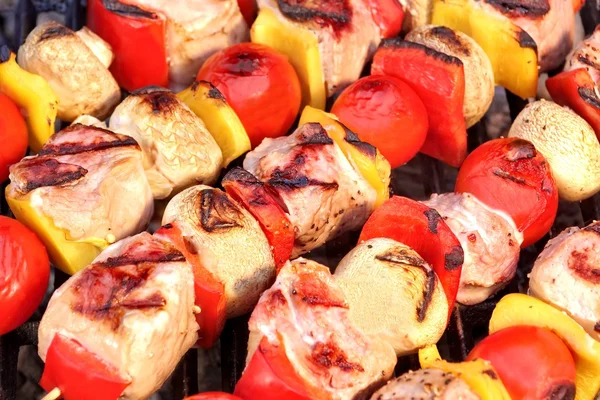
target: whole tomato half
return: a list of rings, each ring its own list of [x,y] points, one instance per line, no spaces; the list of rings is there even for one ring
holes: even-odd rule
[[[338,117],[341,122],[357,134],[361,140],[376,146],[394,168],[403,165],[416,155],[425,141],[428,129],[428,118],[426,109],[418,95],[405,83],[399,79],[389,76],[380,75],[361,78],[352,84],[342,92],[334,104],[331,111]]]
[[[0,215],[0,336],[16,328],[28,320],[35,311],[44,297],[49,281],[50,266],[46,248],[35,234],[17,220]]]
[[[563,341],[550,330],[532,326],[513,326],[499,331],[487,337],[476,345],[466,360],[481,359],[488,360],[493,366],[513,400],[573,399],[575,392],[575,381],[576,371],[574,359],[569,349]]]
[[[28,145],[28,136],[27,127],[24,119],[15,103],[8,97],[0,92],[0,183],[7,179],[9,175],[9,166],[19,161],[26,153]]]
[[[204,63],[197,76],[197,80],[203,80],[211,82],[225,97],[227,101],[237,114],[245,128],[253,147],[257,146],[265,137],[273,138],[286,134],[292,125],[299,111],[301,102],[301,89],[298,77],[294,69],[285,56],[266,46],[254,43],[240,43],[215,53]]]

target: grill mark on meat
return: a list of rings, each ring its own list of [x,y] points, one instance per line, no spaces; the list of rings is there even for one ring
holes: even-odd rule
[[[277,290],[270,293],[268,298],[266,303],[275,308],[281,306],[285,306],[287,304],[287,300],[281,290]]]
[[[350,25],[352,17],[352,10],[348,0],[277,0],[278,6],[282,14],[288,18],[300,22],[313,21],[322,27],[331,27],[335,36],[339,38],[342,31]]]
[[[595,284],[600,284],[600,268],[595,268],[595,264],[590,263],[588,254],[584,251],[585,252],[580,252],[576,250],[573,250],[568,261],[568,267],[576,274],[580,277],[587,281],[591,282]]]
[[[590,59],[588,54],[586,53],[579,53],[577,56],[577,60],[583,64],[590,66],[595,69],[599,69],[600,66],[594,62]]]
[[[599,332],[600,334],[600,321],[598,321],[594,326],[594,331]]]
[[[574,382],[564,381],[562,382],[557,382],[552,385],[541,397],[542,400],[573,400],[575,397],[576,388]]]
[[[154,13],[144,10],[136,6],[128,4],[123,3],[117,0],[103,0],[102,2],[105,8],[109,11],[119,15],[132,17],[154,19],[158,19],[158,16]]]
[[[291,292],[293,296],[298,296],[301,301],[311,306],[318,306],[344,308],[348,309],[348,306],[343,299],[339,299],[332,296],[329,286],[323,281],[313,279],[310,275],[307,278],[300,270],[297,274],[298,279],[292,284]]]
[[[426,217],[428,221],[428,228],[430,232],[437,235],[438,231],[437,226],[442,217],[441,216],[435,209],[430,208],[423,213]]]
[[[262,186],[262,182],[251,173],[248,171],[240,167],[235,167],[228,172],[222,179],[222,184],[226,184],[228,181],[237,182],[244,185],[249,186]]]
[[[524,159],[531,159],[536,157],[537,153],[534,145],[530,142],[526,140],[518,138],[509,142],[507,145],[506,157],[505,157],[507,161],[514,162]]]
[[[426,46],[416,43],[403,40],[401,38],[395,37],[397,38],[383,39],[380,44],[380,47],[384,48],[395,49],[409,49],[418,50],[424,52],[426,56],[432,57],[443,62],[447,64],[453,64],[459,66],[463,65],[462,61],[458,58],[435,50]]]
[[[600,223],[594,223],[592,224],[591,224],[582,229],[584,231],[589,231],[593,232],[597,234],[600,234]]]
[[[525,31],[521,29],[517,34],[517,39],[520,47],[523,48],[529,48],[533,49],[536,53],[537,55],[537,44],[533,38]]]
[[[450,253],[445,255],[445,261],[444,266],[446,270],[451,271],[456,269],[460,267],[464,262],[464,251],[461,246],[454,246]]]
[[[498,377],[494,370],[490,369],[488,369],[481,372],[489,376],[491,379],[496,380],[498,379]]]
[[[366,155],[370,158],[374,160],[377,154],[377,148],[369,143],[361,141],[356,133],[352,131],[340,122],[339,123],[343,128],[345,132],[345,136],[344,140],[355,147],[362,153]],[[377,81],[372,81],[367,83],[367,85],[374,84],[381,84]]]
[[[387,262],[394,264],[408,265],[420,267],[425,264],[424,260],[420,257],[407,254],[406,250],[394,251],[396,250],[392,250],[387,252],[382,255],[377,255],[375,258],[380,261]]]
[[[416,307],[417,321],[422,323],[425,319],[432,300],[435,288],[436,280],[436,276],[435,272],[431,269],[427,269],[423,266],[420,266],[424,273],[425,273],[426,279],[425,285],[422,292],[423,298],[420,304]]]
[[[336,182],[324,182],[306,177],[305,175],[300,177],[290,178],[281,177],[277,177],[269,179],[268,183],[276,188],[287,189],[291,190],[292,189],[304,188],[310,186],[319,186],[326,190],[337,190],[339,186]],[[276,170],[273,175],[280,171]]]
[[[100,266],[110,268],[115,268],[130,265],[137,265],[151,263],[182,262],[186,260],[183,254],[175,249],[173,249],[168,252],[158,252],[156,251],[148,252],[143,256],[127,254],[123,254],[116,257],[109,257],[105,260],[94,264]]]
[[[502,13],[512,18],[523,17],[537,18],[546,15],[550,10],[550,5],[548,0],[485,0],[485,2],[489,4]]]
[[[597,96],[595,92],[592,88],[584,87],[579,87],[578,89],[578,93],[581,98],[587,103],[596,108],[600,109],[600,100]]]
[[[307,123],[302,126],[300,131],[298,135],[298,141],[299,145],[303,146],[310,145],[333,145],[333,141],[328,135],[326,131],[320,123]]]
[[[104,132],[115,138],[115,140],[109,141],[95,141],[94,143],[84,144],[70,142],[57,144],[47,144],[38,154],[38,156],[50,156],[73,155],[87,152],[100,151],[113,148],[120,147],[134,146],[139,148],[139,146],[135,139],[131,137],[123,135],[119,136],[113,132],[100,128],[90,127],[78,124],[76,124],[69,127],[62,132],[72,131],[80,129],[86,129],[99,130]]]
[[[243,218],[242,213],[236,205],[229,199],[225,193],[215,189],[203,189],[197,199],[201,226],[207,232],[211,232],[229,229],[242,226],[237,222]]]
[[[348,360],[347,356],[343,350],[335,343],[330,340],[327,343],[317,342],[312,349],[311,354],[307,356],[308,360],[320,367],[327,369],[334,367],[338,368],[345,372],[351,372],[353,371],[364,372],[364,368],[358,363],[354,363]]]
[[[462,54],[466,56],[470,56],[470,51],[468,47],[465,43],[463,43],[456,33],[451,29],[447,27],[443,26],[437,26],[430,30],[434,36],[442,39],[449,47]]]
[[[73,32],[68,28],[64,26],[57,24],[53,24],[47,28],[40,36],[37,43],[40,43],[46,40],[59,38],[73,35]]]
[[[179,102],[175,95],[170,91],[161,87],[149,86],[132,92],[132,95],[141,97],[143,101],[149,104],[154,114],[171,114],[179,104]]]
[[[0,63],[5,63],[5,62],[9,61],[11,53],[11,52],[7,45],[3,45],[1,46],[0,47]]]
[[[527,183],[525,179],[516,177],[512,175],[508,172],[498,167],[493,170],[492,173],[496,176],[500,177],[500,178],[512,181],[521,185],[527,185]]]
[[[26,184],[23,191],[27,193],[38,188],[52,186],[60,186],[77,181],[84,177],[88,172],[88,170],[80,166],[72,164],[62,163],[54,159],[38,158],[34,159],[28,160],[27,159],[25,169],[22,174]]]

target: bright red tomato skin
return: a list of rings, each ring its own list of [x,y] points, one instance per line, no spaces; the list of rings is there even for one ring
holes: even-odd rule
[[[257,5],[256,0],[238,0],[238,5],[243,16],[245,20],[249,27],[250,27],[256,18],[258,9]]]
[[[27,127],[24,119],[15,103],[7,96],[0,93],[0,130],[0,143],[3,143],[0,147],[0,183],[6,180],[9,175],[9,166],[19,161],[26,153],[28,145],[28,136]]]
[[[470,192],[490,207],[504,211],[512,217],[517,227],[524,234],[524,241],[521,246],[523,248],[533,244],[547,233],[553,224],[558,208],[558,192],[548,164],[542,154],[536,151],[534,145],[520,138],[500,138],[485,143],[473,151],[466,159],[459,171],[455,188],[456,192]]]
[[[377,147],[390,163],[392,168],[403,165],[416,155],[425,141],[428,129],[428,121],[427,110],[418,95],[405,83],[399,79],[389,76],[380,75],[364,77],[355,82],[343,91],[334,104],[331,111],[339,118],[341,122],[357,134],[361,140],[365,141]]]
[[[380,29],[382,38],[390,38],[398,35],[401,30],[404,17],[404,11],[399,1],[397,0],[368,0],[368,5],[371,11],[373,19]]]
[[[207,393],[202,393],[187,397],[183,400],[242,400],[241,398],[227,393],[221,392],[205,392]]]
[[[531,326],[513,326],[499,331],[489,336],[475,346],[466,360],[478,358],[490,361],[513,400],[540,400],[554,398],[549,394],[558,392],[574,394],[576,372],[574,359],[569,349],[560,338],[549,330],[543,328]]]
[[[265,137],[277,137],[286,134],[292,125],[299,111],[301,100],[301,92],[300,83],[295,71],[285,56],[263,45],[252,43],[240,43],[213,54],[204,64],[197,75],[197,79],[208,81],[218,88],[239,117],[250,138],[252,147],[256,147]]]
[[[36,310],[43,298],[48,285],[50,270],[50,264],[46,249],[38,237],[31,231],[18,221],[4,216],[0,216],[0,336],[16,328],[26,322]]]

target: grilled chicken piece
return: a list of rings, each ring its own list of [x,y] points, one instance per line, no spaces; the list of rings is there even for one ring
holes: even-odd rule
[[[66,231],[69,240],[103,239],[112,236],[112,242],[142,231],[149,222],[153,212],[153,201],[151,191],[142,166],[142,155],[138,144],[130,137],[95,127],[76,124],[53,135],[38,155],[25,158],[10,168],[10,184],[6,192],[7,198],[29,202],[34,209],[43,216],[50,218],[55,226]]]
[[[537,259],[530,275],[529,288],[529,293],[563,310],[579,323],[593,338],[600,341],[600,222],[594,222],[584,228],[573,227],[568,228],[555,238],[551,239]]]
[[[519,259],[520,247],[523,237],[516,227],[510,216],[498,210],[491,209],[471,194],[448,193],[439,195],[434,194],[429,201],[422,202],[437,211],[459,240],[464,251],[464,260],[457,299],[460,303],[470,305],[480,303],[502,288],[514,277]]]
[[[267,182],[273,187],[285,204],[295,232],[295,245],[292,258],[296,257],[318,247],[339,234],[361,227],[373,211],[377,193],[360,174],[355,170],[341,150],[319,123],[308,123],[298,128],[292,135],[273,139],[266,138],[255,150],[247,154],[243,164],[244,168],[262,181]]]
[[[54,292],[39,327],[39,355],[44,360],[55,334],[59,333],[78,342],[89,351],[100,357],[107,363],[117,368],[122,378],[131,382],[118,399],[146,399],[161,386],[174,369],[181,358],[197,339],[198,326],[193,312],[194,300],[194,279],[191,267],[182,254],[169,244],[161,241],[145,232],[113,244],[97,257],[91,265],[76,274]]]
[[[370,400],[405,400],[409,399],[414,400],[479,400],[480,398],[467,384],[465,381],[453,374],[436,369],[423,369],[415,371],[410,371],[389,382],[372,396]]]
[[[108,69],[113,56],[109,45],[96,35],[87,29],[83,32],[78,34],[63,26],[54,22],[48,22],[36,27],[28,36],[26,41],[20,48],[18,54],[18,62],[21,67],[30,72],[40,75],[47,80],[50,86],[59,99],[58,112],[58,117],[63,120],[71,122],[81,115],[86,114],[102,119],[107,118],[118,103],[121,97],[121,93],[118,85]]]
[[[148,87],[132,93],[117,107],[111,117],[109,126],[113,130],[133,137],[140,145],[144,154],[144,167],[155,199],[164,199],[194,184],[212,184],[217,180],[222,164],[222,154],[220,148],[206,128],[201,119],[197,116],[169,90],[156,87]]]
[[[258,223],[251,214],[222,191],[206,186],[198,185],[181,192],[170,201],[165,210],[163,217],[163,225],[172,223],[179,227],[190,252],[200,255],[203,266],[219,281],[223,283],[226,300],[226,317],[230,318],[249,313],[257,302],[262,292],[270,286],[274,279],[276,271],[274,259],[267,239]]]
[[[249,29],[241,13],[236,0],[186,0],[182,1],[162,0],[127,0],[127,4],[136,6],[144,10],[154,12],[166,19],[166,44],[169,69],[169,79],[173,87],[186,87],[191,84],[204,61],[212,54],[231,45],[249,40]]]
[[[343,290],[350,307],[350,318],[357,327],[384,342],[390,343],[399,356],[411,353],[426,345],[436,344],[445,330],[448,311],[448,304],[442,287],[434,271],[415,251],[399,242],[383,237],[362,242],[343,258],[335,272],[336,281]]]
[[[600,81],[600,27],[597,27],[591,36],[582,41],[574,48],[572,52],[568,55],[564,70],[567,71],[583,68],[587,70],[596,85],[596,91],[598,90],[597,86]]]
[[[403,29],[405,32],[409,32],[421,26],[426,25],[431,23],[433,6],[433,0],[399,0],[405,12],[405,18],[403,22]]]
[[[389,344],[365,335],[348,316],[349,309],[342,290],[335,282],[328,268],[315,262],[301,258],[286,264],[279,273],[275,284],[262,295],[249,321],[248,362],[264,337],[272,344],[284,348],[287,357],[302,380],[310,387],[323,395],[318,398],[341,399],[366,398],[374,387],[391,376],[396,362],[395,353]]]
[[[364,0],[325,1],[273,0],[258,0],[259,9],[265,8],[269,9],[275,13],[282,23],[304,28],[317,39],[322,68],[328,97],[341,90],[359,78],[366,61],[370,60],[380,41],[380,33]]]

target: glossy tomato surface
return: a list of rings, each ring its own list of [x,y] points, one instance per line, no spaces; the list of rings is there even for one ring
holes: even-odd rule
[[[208,81],[217,87],[240,118],[250,138],[252,147],[256,147],[265,137],[277,137],[286,134],[292,125],[299,111],[301,99],[301,92],[300,83],[295,71],[285,56],[263,45],[252,43],[241,43],[217,52],[206,61],[197,75],[197,79]]]
[[[49,281],[50,266],[46,248],[35,234],[17,220],[0,215],[0,336],[16,328],[28,320],[35,311],[44,297]]]
[[[24,119],[15,103],[8,97],[0,92],[0,183],[6,180],[9,175],[9,166],[20,161],[26,153],[28,145],[28,136],[27,127]]]
[[[377,147],[390,163],[393,168],[403,165],[416,155],[425,141],[428,129],[428,118],[426,109],[418,95],[405,83],[399,79],[389,76],[380,75],[361,78],[343,91],[334,104],[331,111],[338,117],[341,122],[357,134],[361,140],[369,143]]]
[[[404,18],[404,11],[399,1],[397,0],[368,0],[367,4],[370,8],[373,19],[380,29],[381,35],[384,38],[390,38],[398,35],[401,31]]]
[[[542,154],[537,151],[532,143],[519,138],[500,138],[485,143],[472,152],[466,159],[460,169],[454,191],[472,193],[480,200],[491,207],[505,212],[512,217],[517,227],[524,234],[523,248],[534,243],[545,235],[551,227],[556,216],[558,205],[558,192],[548,164]]]
[[[245,20],[249,27],[251,26],[255,19],[257,14],[258,9],[256,0],[237,0],[240,10]]]
[[[513,326],[499,331],[489,336],[475,346],[469,355],[468,360],[479,358],[490,361],[513,400],[573,399],[575,391],[575,363],[569,349],[561,339],[551,331],[543,328],[531,326]]]
[[[206,392],[187,397],[183,400],[243,400],[239,397],[223,392]]]

